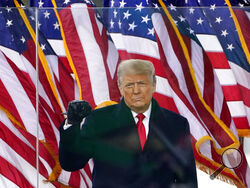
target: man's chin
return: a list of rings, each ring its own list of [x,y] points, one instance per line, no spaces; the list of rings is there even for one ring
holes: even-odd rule
[[[131,106],[131,109],[134,111],[138,113],[142,113],[146,111],[147,110],[147,106],[144,104],[133,104],[135,105]]]

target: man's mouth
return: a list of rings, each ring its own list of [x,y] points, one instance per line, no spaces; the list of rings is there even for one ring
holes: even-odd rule
[[[143,100],[142,99],[142,97],[137,97],[139,98],[134,98],[133,101],[135,102]]]

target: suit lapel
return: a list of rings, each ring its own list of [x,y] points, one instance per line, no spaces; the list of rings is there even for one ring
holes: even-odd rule
[[[152,108],[150,116],[149,125],[149,131],[146,143],[145,144],[144,149],[145,151],[155,149],[156,146],[161,148],[165,148],[164,147],[162,143],[160,138],[159,140],[159,136],[156,134],[155,129],[157,129],[164,132],[164,134],[166,133],[167,123],[164,118],[164,114],[161,111],[160,107],[155,99],[152,99]]]
[[[127,132],[122,132],[128,136],[124,138],[127,139],[123,141],[125,142],[130,142],[129,143],[134,146],[131,148],[136,148],[137,152],[140,152],[141,150],[140,142],[139,137],[137,130],[136,124],[131,111],[129,107],[125,104],[123,97],[118,105],[117,104],[116,110],[116,114],[114,118],[115,118],[117,122],[117,126]],[[130,136],[134,137],[131,139],[130,139],[131,137]],[[131,142],[129,141],[133,140],[133,142]],[[123,129],[124,128],[126,129]]]
[[[118,123],[119,121],[118,126],[135,126],[135,122],[132,115],[131,111],[127,106],[125,103],[123,97],[121,101],[117,106],[116,109],[116,116],[113,118],[117,118],[116,119]]]

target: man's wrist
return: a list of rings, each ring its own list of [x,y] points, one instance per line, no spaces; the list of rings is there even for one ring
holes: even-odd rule
[[[73,125],[68,123],[68,119],[66,119],[64,125],[63,126],[63,130],[65,130],[72,126]]]

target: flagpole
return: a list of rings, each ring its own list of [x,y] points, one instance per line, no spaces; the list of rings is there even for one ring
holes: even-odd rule
[[[35,29],[36,31],[36,125],[37,129],[36,144],[36,159],[37,177],[37,188],[39,188],[39,95],[38,91],[39,79],[39,72],[38,55],[38,8],[35,8],[36,27]]]

